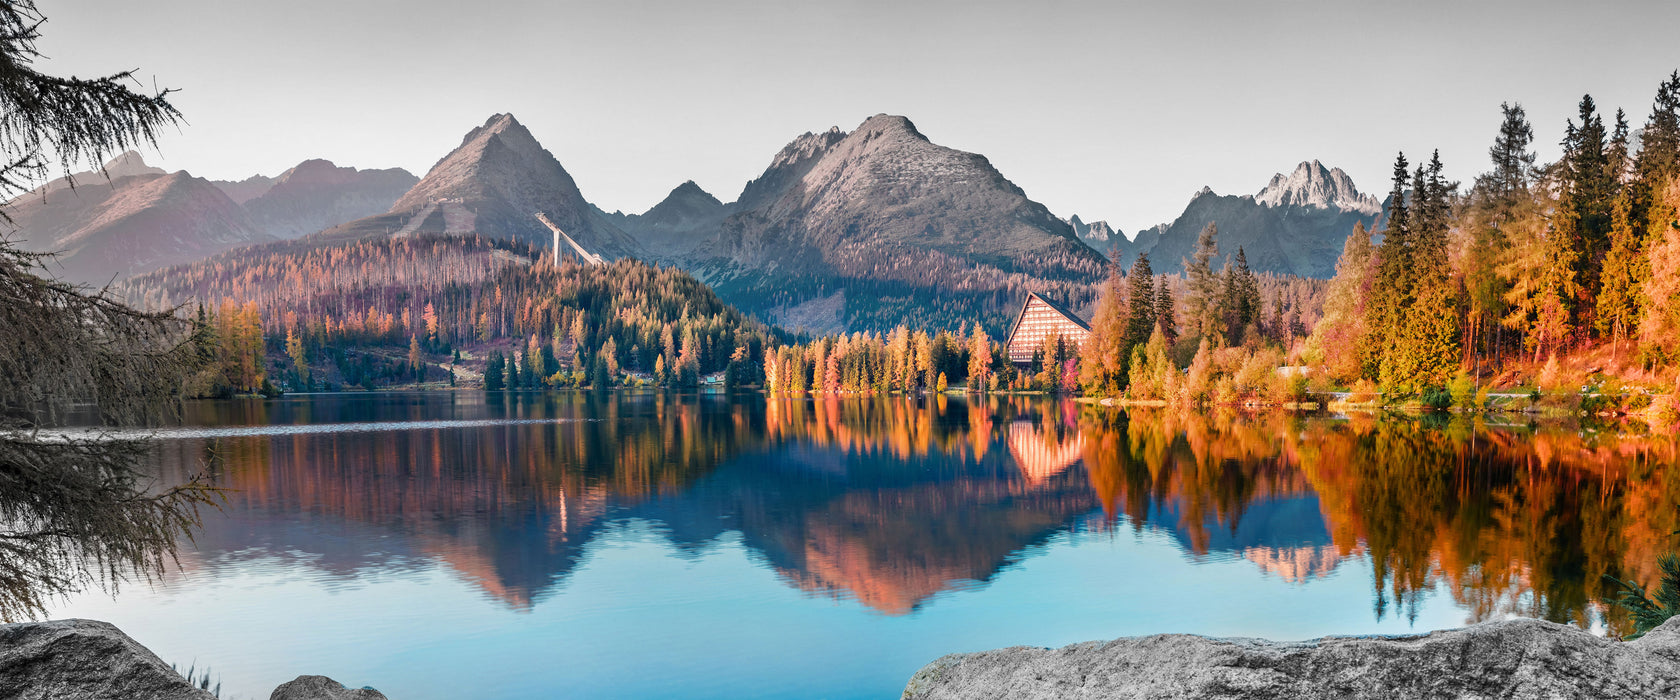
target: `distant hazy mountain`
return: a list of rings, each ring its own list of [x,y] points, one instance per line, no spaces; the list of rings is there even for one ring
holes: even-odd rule
[[[260,196],[268,191],[276,183],[276,178],[262,175],[254,175],[241,181],[214,180],[210,181],[237,203],[243,205],[247,202]]]
[[[1357,222],[1373,229],[1381,215],[1383,205],[1373,196],[1359,193],[1351,179],[1338,168],[1327,169],[1317,160],[1302,163],[1289,175],[1278,174],[1255,195],[1219,195],[1205,187],[1193,197],[1182,215],[1169,224],[1142,232],[1134,239],[1114,247],[1121,264],[1129,266],[1140,252],[1148,251],[1153,269],[1158,272],[1178,272],[1193,249],[1198,235],[1207,223],[1216,222],[1219,230],[1218,245],[1222,259],[1241,247],[1252,269],[1319,278],[1331,278],[1343,244]]]
[[[50,184],[10,202],[8,212],[16,229],[9,234],[26,250],[59,253],[48,269],[70,281],[101,285],[117,277],[137,274],[169,265],[196,260],[230,248],[271,239],[257,230],[243,209],[210,182],[182,171],[169,174],[145,166],[136,155],[126,154],[106,167],[107,173],[130,173],[107,182],[89,177],[79,178],[74,190]]]
[[[77,187],[96,185],[135,175],[160,175],[166,172],[162,169],[146,164],[138,152],[130,150],[113,158],[98,170],[75,173],[69,178],[57,178],[34,190],[32,194],[39,195],[66,189],[71,189],[72,183]]]
[[[934,145],[904,117],[877,114],[847,134],[836,129],[800,136],[779,152],[761,176],[747,184],[711,237],[691,231],[695,244],[685,263],[709,279],[730,302],[761,312],[790,328],[801,326],[815,330],[882,329],[901,323],[948,328],[979,320],[997,329],[1004,324],[1027,289],[1043,291],[1081,307],[1089,302],[1089,282],[1101,276],[1103,257],[1080,240],[1070,224],[1056,217],[998,172],[983,156]]]
[[[643,214],[626,215],[618,212],[605,215],[612,223],[635,239],[656,259],[674,261],[685,259],[703,239],[714,236],[723,220],[733,208],[723,203],[691,181],[687,181],[673,190],[666,198]]]
[[[443,158],[383,214],[354,221],[319,234],[322,241],[389,235],[474,233],[547,245],[553,235],[535,216],[542,212],[591,253],[611,258],[644,256],[640,246],[585,200],[574,181],[557,160],[511,114],[498,114],[465,135],[461,145]]]
[[[305,161],[281,174],[263,193],[243,203],[253,223],[262,232],[277,238],[296,238],[350,221],[384,212],[420,180],[404,169],[361,170],[351,167],[339,167],[327,160],[313,159]]]
[[[146,164],[140,154],[130,151],[115,158],[100,170],[75,174],[76,189],[60,177],[14,202],[15,233],[30,249],[62,251],[62,273],[72,280],[97,283],[175,263],[189,261],[248,243],[301,236],[385,210],[419,180],[404,170],[361,170],[337,167],[325,160],[308,160],[275,178],[257,175],[239,182],[208,181],[178,172],[166,182],[151,182],[167,173]]]

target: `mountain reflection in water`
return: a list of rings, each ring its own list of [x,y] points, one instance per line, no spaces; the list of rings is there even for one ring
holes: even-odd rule
[[[1373,568],[1372,615],[1415,615],[1420,596],[1443,587],[1471,621],[1517,614],[1622,629],[1623,619],[1596,606],[1605,573],[1653,583],[1655,555],[1672,544],[1679,490],[1674,441],[1561,427],[1491,426],[1479,420],[1175,413],[1163,410],[1114,411],[1063,401],[1018,398],[742,399],[644,394],[421,398],[198,405],[197,426],[280,425],[458,418],[469,425],[380,432],[343,430],[165,440],[159,467],[174,479],[208,461],[231,493],[223,514],[211,516],[183,566],[213,572],[253,557],[289,557],[345,581],[440,560],[513,609],[530,609],[565,583],[591,541],[617,521],[651,521],[681,551],[703,551],[732,531],[787,583],[817,595],[853,600],[886,615],[911,614],[940,592],[988,583],[1034,547],[1062,532],[1165,531],[1192,558],[1237,558],[1287,582],[1306,582],[1353,562]]]

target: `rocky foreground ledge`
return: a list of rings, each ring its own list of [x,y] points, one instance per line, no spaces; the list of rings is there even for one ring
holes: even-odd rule
[[[194,687],[160,658],[107,622],[75,619],[0,625],[0,698],[7,700],[216,700],[214,695]],[[349,689],[324,676],[301,676],[276,688],[269,700],[386,700],[384,695],[373,689]]]
[[[1603,639],[1571,626],[1536,620],[1510,620],[1407,637],[1328,637],[1307,642],[1283,643],[1254,639],[1161,635],[1076,644],[1056,649],[1020,647],[941,657],[914,674],[902,696],[906,700],[929,700],[949,698],[1207,699],[1504,698],[1680,698],[1680,620],[1677,616],[1635,642]]]

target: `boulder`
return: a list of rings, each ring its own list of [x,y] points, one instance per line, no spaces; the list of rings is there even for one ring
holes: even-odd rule
[[[385,695],[371,688],[349,689],[328,677],[316,675],[301,675],[295,679],[278,686],[270,696],[270,700],[387,700]]]
[[[187,680],[143,646],[108,623],[90,620],[71,619],[0,625],[0,698],[7,700],[105,700],[215,700],[213,695],[190,685]]]
[[[1502,621],[1414,636],[1384,637],[1329,637],[1306,642],[1284,643],[1242,638],[1222,639],[1188,635],[1161,635],[1076,644],[1056,649],[1023,647],[945,656],[925,666],[910,679],[902,698],[921,700],[944,698],[1221,699],[1279,698],[1328,699],[1387,698],[1680,698],[1680,620],[1677,616],[1638,640],[1626,642],[1598,637],[1576,627],[1529,619]]]

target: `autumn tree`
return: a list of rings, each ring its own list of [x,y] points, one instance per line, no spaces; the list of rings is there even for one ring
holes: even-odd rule
[[[1366,295],[1374,273],[1375,249],[1371,242],[1371,237],[1360,221],[1346,240],[1324,306],[1323,318],[1316,324],[1307,342],[1309,363],[1324,366],[1331,376],[1342,382],[1351,383],[1363,375],[1360,349],[1365,345]]]
[[[991,340],[981,325],[976,322],[969,340],[968,387],[970,391],[983,391],[986,387],[986,383],[992,374],[992,365]]]
[[[1081,348],[1080,382],[1088,396],[1116,396],[1123,388],[1128,367],[1127,340],[1129,315],[1125,297],[1125,278],[1120,274],[1118,265],[1110,263],[1108,276],[1101,290],[1090,325],[1091,332]]]

